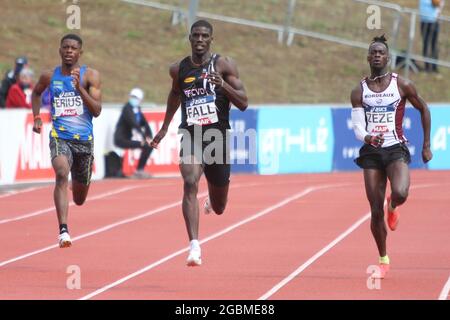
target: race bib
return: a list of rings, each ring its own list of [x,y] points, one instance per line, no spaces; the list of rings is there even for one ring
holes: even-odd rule
[[[55,97],[53,102],[55,111],[54,116],[60,117],[69,116],[77,116],[82,115],[84,111],[83,106],[83,102],[81,96],[75,94],[75,92],[62,92],[59,97]]]
[[[219,121],[216,107],[215,102],[215,97],[211,95],[201,97],[197,98],[186,101],[186,108],[187,122],[188,126],[193,125],[202,125],[200,126],[216,123]]]
[[[372,107],[371,110],[366,112],[366,117],[368,125],[368,132],[371,133],[376,134],[390,132],[395,130],[395,109],[392,107]]]

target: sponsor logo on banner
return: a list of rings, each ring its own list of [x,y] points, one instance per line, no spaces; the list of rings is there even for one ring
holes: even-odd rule
[[[286,108],[279,107],[275,108],[263,108],[258,111],[258,169],[259,173],[268,174],[310,172],[326,172],[331,170],[333,149],[332,121],[330,108],[316,107],[313,108],[305,107],[296,108],[292,107]]]
[[[231,128],[230,133],[230,152],[231,172],[234,173],[238,172],[255,173],[257,172],[257,133],[256,128],[257,114],[258,110],[249,108],[244,112],[233,108],[230,113],[230,124]]]
[[[31,113],[27,115],[24,130],[23,136],[19,138],[19,153],[15,178],[16,181],[21,181],[37,179],[50,179],[54,176],[50,157],[49,142],[49,134],[52,126],[49,113],[41,114],[43,125],[40,134],[34,133],[33,130],[34,119]]]
[[[450,105],[443,106],[435,107],[430,107],[432,121],[431,136],[431,150],[433,153],[433,158],[428,165],[430,169],[441,170],[446,169],[450,169]]]

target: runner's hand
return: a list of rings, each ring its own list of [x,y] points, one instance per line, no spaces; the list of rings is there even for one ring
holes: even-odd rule
[[[422,158],[424,163],[426,163],[430,161],[432,159],[433,155],[430,149],[430,147],[424,147],[422,151]]]
[[[384,142],[384,137],[383,133],[381,133],[375,136],[370,136],[368,143],[366,138],[366,141],[367,143],[373,145],[371,146],[377,147],[375,148],[381,147]]]
[[[34,120],[33,129],[33,131],[39,134],[41,133],[42,123],[42,121],[40,117],[36,116]]]
[[[73,79],[72,81],[74,88],[78,91],[80,91],[80,69],[78,68],[76,68],[71,71],[71,75]]]
[[[207,75],[207,80],[211,83],[215,85],[217,87],[223,87],[224,83],[224,79],[222,77],[220,73],[216,72],[212,72]]]
[[[153,139],[150,144],[150,146],[156,149],[158,146],[161,140],[163,139],[167,132],[167,129],[165,128],[161,128],[160,130]]]

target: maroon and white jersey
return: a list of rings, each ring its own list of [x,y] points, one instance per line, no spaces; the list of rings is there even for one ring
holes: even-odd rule
[[[406,137],[403,134],[402,124],[405,111],[405,105],[406,99],[402,99],[398,87],[398,75],[392,72],[389,86],[383,92],[374,92],[367,86],[367,77],[361,81],[362,93],[362,104],[365,112],[366,130],[370,135],[376,135],[380,133],[384,133],[384,142],[382,147],[388,147],[399,143],[403,143],[407,141]]]

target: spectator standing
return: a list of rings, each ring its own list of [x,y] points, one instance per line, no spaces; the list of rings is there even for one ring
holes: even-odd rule
[[[421,24],[421,33],[423,41],[423,56],[427,58],[438,59],[438,41],[439,31],[440,27],[438,18],[441,13],[444,6],[445,0],[419,0],[419,8]],[[425,72],[439,72],[436,64],[425,62]]]
[[[33,87],[33,79],[34,73],[30,68],[26,67],[20,71],[18,81],[10,87],[7,97],[6,102],[6,108],[26,108],[31,109],[31,98]]]
[[[18,57],[15,62],[15,66],[13,70],[11,70],[7,71],[3,79],[2,80],[0,87],[0,108],[5,108],[6,104],[6,101],[9,90],[12,85],[16,83],[17,79],[18,76],[21,70],[26,66],[27,66],[28,62],[26,57]]]

